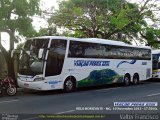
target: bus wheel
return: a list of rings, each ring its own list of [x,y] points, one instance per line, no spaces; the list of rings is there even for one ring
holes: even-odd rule
[[[74,81],[75,80],[70,79],[66,79],[65,83],[64,84],[64,91],[67,92],[71,92],[75,90],[76,86],[76,85]]]
[[[138,74],[134,74],[133,79],[133,84],[136,85],[139,83],[139,78]]]
[[[124,80],[123,84],[124,86],[128,86],[130,83],[130,77],[127,73],[124,77]]]

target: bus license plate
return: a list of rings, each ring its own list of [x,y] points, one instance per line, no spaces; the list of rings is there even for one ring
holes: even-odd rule
[[[25,87],[29,87],[29,84],[25,83],[24,84]]]

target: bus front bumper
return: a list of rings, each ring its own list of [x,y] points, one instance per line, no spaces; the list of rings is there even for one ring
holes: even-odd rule
[[[18,86],[22,88],[30,89],[37,90],[54,90],[59,89],[61,88],[56,85],[52,84],[48,84],[48,82],[40,81],[32,82],[28,82],[20,80],[18,80]]]
[[[42,86],[45,86],[41,84],[45,84],[40,81],[38,82],[28,82],[20,80],[18,80],[18,86],[22,88],[32,89],[37,90],[48,90],[44,87]]]
[[[160,76],[158,74],[154,74],[153,73],[152,78],[160,78]]]

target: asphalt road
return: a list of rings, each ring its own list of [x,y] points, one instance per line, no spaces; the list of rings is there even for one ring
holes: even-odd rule
[[[131,114],[135,113],[142,114],[146,113],[153,114],[160,114],[160,79],[159,81],[155,80],[151,80],[143,82],[141,84],[134,86],[133,85],[126,87],[116,85],[107,85],[99,87],[95,87],[79,89],[75,92],[71,93],[64,93],[61,91],[45,91],[45,92],[26,90],[21,90],[16,96],[8,97],[7,95],[0,98],[0,113],[4,114],[8,113],[9,114],[124,114],[128,113]],[[127,107],[116,107],[114,106],[114,102],[157,102],[159,106],[153,107]]]

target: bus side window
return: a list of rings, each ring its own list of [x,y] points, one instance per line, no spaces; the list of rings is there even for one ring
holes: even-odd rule
[[[82,43],[77,41],[78,42],[72,41],[70,41],[69,54],[68,56],[71,57],[78,57],[76,58],[84,57],[85,44]]]
[[[66,50],[66,46],[67,42],[66,40],[52,40],[49,53],[48,56],[46,67],[46,76],[50,76],[62,74],[61,73],[64,61],[65,54]]]

